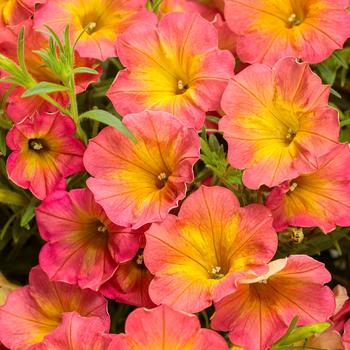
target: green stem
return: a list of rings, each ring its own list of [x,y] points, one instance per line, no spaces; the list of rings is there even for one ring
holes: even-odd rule
[[[79,116],[78,107],[75,91],[75,82],[74,75],[73,72],[68,85],[68,92],[70,99],[70,113],[76,125],[76,131],[77,137],[81,139],[86,145],[87,142],[87,137],[85,133],[80,124]]]

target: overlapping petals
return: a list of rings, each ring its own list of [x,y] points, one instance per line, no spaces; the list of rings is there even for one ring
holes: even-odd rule
[[[246,186],[253,189],[258,189],[262,184],[272,187],[280,184],[284,181],[296,177],[300,174],[316,167],[318,157],[330,152],[337,144],[339,132],[339,124],[337,111],[328,106],[329,87],[322,84],[320,78],[310,70],[307,64],[300,64],[291,58],[286,58],[279,61],[272,69],[265,65],[253,65],[245,69],[230,82],[223,96],[222,107],[226,115],[219,124],[229,145],[228,159],[233,166],[240,169],[246,169],[243,176],[243,181]]]
[[[208,187],[202,186],[194,193],[189,196],[183,204],[177,217],[169,215],[162,224],[153,224],[146,233],[145,264],[155,276],[149,288],[151,299],[157,304],[163,303],[188,312],[198,312],[211,305],[213,300],[217,301],[235,290],[235,281],[250,270],[259,268],[264,270],[264,266],[259,266],[269,261],[275,253],[277,243],[276,234],[272,227],[272,221],[271,214],[262,205],[250,205],[244,208],[239,208],[239,202],[232,192],[227,189],[219,187]]]
[[[81,315],[87,317],[94,316],[101,319],[105,329],[108,330],[109,326],[109,318],[107,312],[107,305],[105,299],[94,292],[87,290],[82,290],[76,286],[72,286],[61,282],[50,282],[47,276],[39,267],[34,267],[31,272],[29,279],[29,286],[22,287],[17,289],[10,294],[5,305],[0,308],[0,340],[4,345],[12,350],[26,350],[43,341],[44,337],[56,329],[60,324],[64,313],[75,311]]]
[[[273,65],[280,57],[293,56],[309,63],[319,63],[331,55],[334,50],[342,48],[346,39],[350,37],[350,14],[345,10],[349,4],[348,0],[306,0],[302,1],[288,0],[225,0],[225,17],[231,29],[238,35],[237,50],[238,55],[244,62],[253,63],[261,62]]]
[[[72,284],[77,284],[82,288],[89,288],[96,290],[113,275],[120,262],[124,262],[132,259],[136,253],[139,247],[140,233],[129,228],[116,226],[108,219],[103,210],[94,200],[92,193],[87,189],[77,189],[70,192],[59,191],[46,198],[44,202],[36,209],[36,216],[41,237],[48,242],[42,249],[40,253],[40,264],[51,280],[66,282]]]
[[[243,347],[247,350],[267,350],[284,334],[293,318],[298,315],[298,325],[307,324],[326,321],[333,313],[335,308],[335,300],[332,291],[323,285],[330,281],[331,277],[324,265],[309,257],[300,255],[274,261],[269,264],[269,270],[266,274],[256,277],[240,279],[236,292],[226,297],[215,304],[215,313],[212,320],[212,327],[217,330],[228,330],[232,342]]]
[[[10,0],[8,1],[2,1],[0,5],[0,30],[1,30],[9,26],[13,26],[18,25],[22,23],[33,15],[36,4],[42,4],[47,0]]]
[[[144,265],[144,260],[142,252],[141,251],[135,256],[133,260],[120,264],[113,277],[109,280],[101,287],[100,292],[105,296],[118,302],[137,306],[151,308],[155,306],[149,296],[149,286],[153,276]]]
[[[125,329],[126,334],[118,334],[115,338],[110,346],[109,350],[119,349],[120,350],[180,350],[184,349],[193,350],[228,350],[228,347],[224,339],[218,334],[211,330],[200,328],[200,323],[196,316],[181,312],[175,311],[164,305],[151,310],[147,309],[138,309],[134,311],[128,316]]]
[[[46,336],[44,341],[37,346],[35,350],[106,350],[111,342],[113,336],[105,334],[106,330],[105,324],[97,317],[82,317],[75,312],[63,314],[61,323],[50,335]]]
[[[193,179],[192,167],[199,157],[199,141],[196,131],[185,126],[173,116],[167,113],[146,111],[124,117],[123,122],[135,136],[137,142],[135,143],[112,127],[104,128],[98,136],[91,140],[84,156],[84,163],[88,172],[94,177],[87,180],[88,186],[94,194],[96,201],[103,207],[111,221],[122,226],[132,225],[135,229],[151,222],[163,221],[170,209],[177,206],[178,201],[185,197],[186,189],[186,183],[190,183]]]
[[[117,111],[122,115],[142,111],[147,109],[164,111],[169,112],[179,117],[189,125],[198,129],[202,127],[206,111],[217,110],[220,105],[220,100],[229,78],[233,76],[234,60],[230,52],[218,50],[218,43],[217,32],[213,25],[209,23],[196,13],[171,13],[162,18],[159,23],[158,27],[147,24],[139,24],[132,27],[122,35],[118,41],[117,47],[118,55],[122,63],[127,69],[119,72],[116,79],[107,94]]]
[[[280,186],[274,189],[267,199],[267,206],[272,211],[274,218],[274,227],[279,231],[283,230],[289,225],[302,227],[319,226],[326,234],[336,228],[336,225],[343,226],[350,226],[350,219],[349,215],[350,203],[350,179],[348,169],[348,165],[350,161],[350,150],[348,144],[340,144],[329,153],[319,158],[317,164],[317,168],[312,172],[303,174],[292,180],[284,183]]]
[[[83,143],[79,140],[74,138],[75,126],[71,118],[58,114],[37,114],[34,119],[27,119],[22,123],[14,125],[7,135],[6,140],[8,146],[12,151],[7,160],[6,166],[9,178],[19,186],[30,190],[38,199],[43,199],[57,188],[62,186],[62,181],[68,176],[78,172],[84,170],[82,157],[85,149]]]
[[[43,29],[46,24],[58,33],[63,33],[67,25],[70,25],[72,39],[75,40],[80,36],[77,46],[78,53],[83,57],[95,58],[101,60],[116,56],[115,44],[121,33],[134,23],[138,25],[142,22],[156,23],[156,18],[154,14],[146,10],[146,0],[77,0],[73,1],[69,0],[48,0],[47,3],[40,8],[35,15],[35,27]]]

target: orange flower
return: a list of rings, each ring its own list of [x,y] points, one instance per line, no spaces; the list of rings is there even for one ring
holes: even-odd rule
[[[245,62],[252,63],[261,62],[273,65],[281,57],[291,56],[299,58],[309,63],[318,63],[325,59],[335,50],[343,47],[345,40],[350,37],[350,15],[346,9],[349,4],[349,0],[226,0],[225,17],[232,31],[239,35],[237,45],[238,56]]]

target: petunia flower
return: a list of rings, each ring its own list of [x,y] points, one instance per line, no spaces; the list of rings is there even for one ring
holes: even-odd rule
[[[144,309],[140,308],[132,312],[128,317],[126,321],[125,334],[117,334],[111,344],[108,350],[156,350],[167,349],[178,350],[182,349],[191,350],[228,350],[228,347],[223,337],[211,330],[207,329],[201,329],[199,319],[194,315],[173,310],[165,305],[152,309]]]
[[[134,24],[141,25],[141,22],[156,23],[156,16],[152,13],[146,10],[146,0],[48,0],[35,14],[34,20],[36,29],[43,29],[45,25],[50,26],[55,32],[60,34],[64,32],[66,26],[70,25],[71,36],[73,41],[80,37],[76,47],[78,52],[81,57],[95,58],[103,61],[110,57],[116,57],[115,44],[120,35],[129,27]]]
[[[271,210],[274,217],[274,226],[279,232],[289,226],[307,227],[316,226],[321,228],[323,232],[327,233],[335,229],[337,225],[342,226],[350,226],[350,218],[349,214],[350,206],[350,176],[348,170],[348,165],[350,161],[350,150],[348,144],[340,144],[329,153],[323,156],[318,159],[317,169],[311,172],[302,174],[298,177],[291,180],[274,189],[268,197],[266,205]]]
[[[272,221],[271,214],[261,205],[250,205],[241,209],[238,200],[232,192],[226,188],[201,186],[198,190],[189,196],[182,205],[178,217],[170,214],[163,223],[153,224],[146,233],[146,244],[144,254],[146,266],[155,276],[150,285],[149,291],[151,299],[157,304],[166,304],[176,309],[188,312],[198,312],[210,306],[213,301],[218,301],[235,290],[235,283],[237,279],[245,275],[251,270],[265,271],[267,262],[275,255],[277,243],[277,236],[272,227]]]
[[[61,324],[64,313],[70,312],[74,311],[85,317],[95,316],[101,319],[106,331],[109,329],[109,317],[107,313],[107,304],[105,299],[96,293],[89,290],[82,290],[78,287],[59,282],[50,282],[46,274],[38,267],[34,267],[31,271],[29,277],[29,285],[17,289],[9,295],[5,304],[0,309],[0,340],[4,345],[12,350],[26,350],[43,341],[44,337],[52,332]]]
[[[87,189],[77,189],[70,192],[58,191],[46,198],[36,210],[36,217],[40,234],[43,239],[48,242],[41,250],[39,259],[41,268],[48,274],[50,280],[66,282],[72,284],[77,284],[82,288],[89,288],[97,291],[101,285],[111,278],[120,263],[130,260],[134,257],[139,247],[140,233],[125,227],[121,227],[114,224],[109,220],[100,205],[96,203],[91,192]]]
[[[20,187],[28,189],[39,199],[43,199],[61,185],[64,178],[80,171],[84,170],[82,158],[85,148],[83,143],[79,140],[74,138],[75,126],[71,118],[58,114],[37,114],[33,120],[27,119],[22,123],[14,125],[7,135],[6,140],[8,146],[12,151],[7,160],[6,168],[9,178]]]
[[[342,48],[344,43],[350,36],[350,14],[345,10],[349,4],[348,0],[255,0],[225,0],[225,18],[232,31],[238,35],[237,52],[242,61],[249,63],[256,63],[260,62],[272,65],[282,57],[291,56],[299,58],[308,63],[319,63],[331,55],[334,50]]]
[[[9,1],[2,1],[0,5],[0,30],[9,26],[14,26],[22,23],[28,19],[33,15],[36,4],[41,4],[45,2],[45,0],[11,0]]]
[[[44,341],[36,346],[35,350],[106,350],[113,339],[112,335],[105,334],[106,330],[105,324],[97,317],[83,317],[74,311],[63,315],[61,323],[55,330],[45,337]]]
[[[273,261],[269,265],[269,270],[266,274],[255,277],[244,278],[239,281],[236,291],[215,304],[215,312],[212,319],[212,328],[218,330],[229,331],[229,336],[231,341],[247,350],[267,350],[285,333],[294,317],[298,316],[298,326],[326,321],[332,314],[335,308],[335,299],[331,289],[323,285],[331,280],[331,276],[322,264],[308,256],[299,255]]]
[[[120,36],[117,45],[118,55],[122,63],[127,69],[120,71],[107,94],[117,111],[122,115],[142,111],[148,109],[169,112],[179,117],[189,125],[198,129],[202,128],[206,111],[217,110],[220,106],[220,100],[229,78],[233,76],[234,58],[230,52],[218,50],[218,37],[217,30],[197,13],[170,13],[160,20],[158,27],[147,24],[140,24],[132,27]]]
[[[48,38],[41,32],[34,30],[32,20],[24,22],[25,30],[24,56],[27,70],[37,82],[48,82],[58,84],[62,84],[57,76],[46,67],[44,62],[41,58],[35,51],[40,50],[49,46]],[[53,112],[58,110],[53,106],[37,95],[23,98],[24,88],[20,87],[16,87],[9,96],[6,111],[10,118],[16,123],[20,122],[29,117],[33,117],[36,112]],[[0,42],[0,52],[17,63],[17,40],[18,32],[21,26],[13,28],[13,34],[8,36],[3,42]],[[75,79],[75,90],[77,94],[85,90],[89,84],[99,79],[100,74],[85,74],[76,74]],[[94,68],[99,72],[101,71],[99,64],[95,59],[81,58],[78,53],[75,53],[75,67],[83,67]],[[64,106],[68,105],[69,101],[66,91],[50,94],[57,102]]]
[[[164,112],[154,112],[146,111],[124,117],[123,122],[135,136],[137,142],[135,143],[114,128],[108,127],[102,130],[96,138],[91,139],[84,157],[84,163],[87,170],[93,177],[87,180],[87,185],[93,193],[97,202],[101,205],[112,222],[122,226],[132,225],[134,229],[152,222],[163,221],[170,209],[176,207],[179,201],[185,197],[186,189],[186,183],[190,183],[193,179],[193,165],[199,158],[199,139],[196,131],[185,126],[173,116]]]
[[[100,289],[101,294],[110,299],[114,299],[116,302],[143,307],[151,308],[155,306],[149,296],[149,285],[153,278],[153,276],[144,265],[143,251],[141,249],[131,261],[120,264],[112,278],[107,281]]]
[[[233,167],[244,169],[243,181],[246,186],[252,189],[257,189],[263,184],[271,187],[276,186],[285,181],[296,177],[300,174],[316,167],[316,158],[324,155],[337,145],[339,130],[338,112],[328,106],[329,86],[322,85],[320,78],[310,70],[306,63],[299,64],[292,58],[283,58],[272,69],[265,65],[259,64],[250,66],[238,74],[229,84],[223,96],[222,107],[226,114],[219,123],[219,127],[228,143],[228,158]]]

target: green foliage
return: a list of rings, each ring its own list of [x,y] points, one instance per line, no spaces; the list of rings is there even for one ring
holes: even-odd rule
[[[201,145],[201,159],[204,163],[206,167],[212,171],[213,175],[217,177],[224,185],[231,189],[234,185],[241,184],[242,173],[240,170],[232,168],[229,164],[227,160],[226,153],[222,144],[221,145],[215,135],[209,135],[209,138],[206,137],[206,130],[204,130],[200,139]]]

